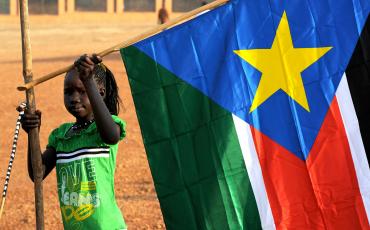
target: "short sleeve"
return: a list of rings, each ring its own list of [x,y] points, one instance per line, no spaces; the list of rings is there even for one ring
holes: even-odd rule
[[[47,147],[51,147],[55,149],[56,149],[57,144],[56,143],[56,137],[57,129],[53,130],[49,136],[48,141]]]
[[[120,140],[122,140],[126,135],[126,122],[119,118],[118,116],[112,115],[112,117],[115,123],[119,125],[120,127]]]

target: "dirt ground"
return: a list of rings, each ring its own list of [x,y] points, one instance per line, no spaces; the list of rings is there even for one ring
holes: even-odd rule
[[[155,26],[157,22],[155,14],[136,13],[117,15],[110,15],[102,13],[76,14],[61,16],[31,16],[30,21],[34,79],[71,64],[81,54],[86,53],[99,52],[141,33]],[[106,57],[104,61],[116,76],[124,106],[119,116],[127,122],[127,138],[120,143],[116,169],[115,184],[116,198],[119,206],[130,229],[165,229],[164,224],[145,153],[125,70],[119,54],[115,53]],[[0,16],[0,79],[1,93],[0,100],[1,104],[0,111],[0,187],[5,180],[6,169],[8,164],[17,113],[15,109],[18,104],[25,99],[24,93],[17,91],[16,87],[23,84],[19,18],[10,16]],[[0,222],[0,229],[35,229],[35,218],[33,184],[28,177],[26,166],[26,148],[27,138],[24,132],[21,132],[15,161],[10,181],[4,214]],[[63,105],[62,92],[63,77],[58,77],[35,88],[37,108],[43,112],[43,120],[40,134],[41,148],[46,148],[48,134],[62,122],[73,121],[73,117],[67,113]],[[62,223],[57,193],[55,169],[43,182],[45,218],[45,229],[62,229]]]

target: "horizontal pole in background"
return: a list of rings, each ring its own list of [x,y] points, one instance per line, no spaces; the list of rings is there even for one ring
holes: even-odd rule
[[[164,30],[189,20],[196,16],[202,12],[215,8],[228,2],[230,0],[217,0],[182,15],[164,24],[156,26],[155,28],[149,30],[126,41],[118,44],[103,51],[96,54],[103,57],[114,52],[116,52],[123,48],[127,47],[144,39],[161,32]],[[27,90],[39,84],[49,80],[69,71],[75,66],[70,65],[53,72],[34,80],[29,82],[26,84],[17,87],[18,90],[21,91]]]

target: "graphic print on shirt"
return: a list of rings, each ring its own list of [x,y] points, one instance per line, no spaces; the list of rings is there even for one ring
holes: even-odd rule
[[[58,184],[58,188],[60,195],[60,201],[63,218],[66,223],[71,224],[82,221],[94,214],[95,209],[100,206],[100,196],[96,189],[96,169],[93,157],[94,158],[109,157],[109,147],[104,148],[87,148],[81,149],[68,153],[57,153],[57,162],[59,166]]]

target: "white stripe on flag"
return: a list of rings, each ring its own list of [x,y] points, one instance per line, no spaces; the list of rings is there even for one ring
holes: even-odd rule
[[[362,140],[360,132],[358,120],[356,114],[352,100],[347,81],[346,75],[344,74],[336,92],[336,95],[344,126],[345,128],[351,152],[358,181],[360,191],[367,215],[369,223],[370,221],[370,169],[368,165],[366,154]]]
[[[261,221],[262,229],[276,229],[273,218],[272,213],[267,194],[265,187],[259,160],[255,148],[254,143],[249,124],[237,117],[233,115],[234,124],[236,129],[243,156],[248,173],[249,177],[256,201]]]

